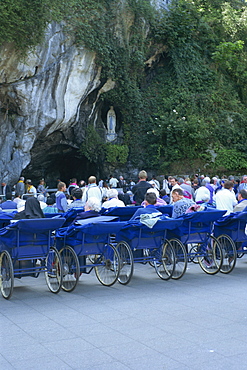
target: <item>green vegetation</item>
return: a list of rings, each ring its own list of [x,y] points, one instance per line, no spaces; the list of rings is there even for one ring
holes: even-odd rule
[[[109,144],[103,146],[103,141],[90,126],[86,134],[86,139],[82,146],[81,151],[90,161],[95,162],[103,158],[117,166],[127,162],[127,158],[136,167],[152,168],[164,172],[171,171],[188,172],[205,166],[215,172],[226,171],[243,171],[247,166],[247,149],[246,145],[247,125],[247,11],[245,3],[239,0],[231,0],[227,2],[220,0],[176,0],[170,7],[169,12],[156,11],[147,0],[60,0],[2,0],[0,4],[1,19],[0,28],[0,40],[12,43],[22,51],[40,42],[47,23],[53,20],[64,21],[66,32],[73,36],[76,44],[83,45],[96,52],[98,63],[103,67],[102,78],[113,78],[116,82],[116,88],[103,95],[102,99],[118,108],[122,116],[124,132],[123,146]],[[145,67],[145,61],[155,55],[153,64]],[[218,154],[216,161],[210,153]]]

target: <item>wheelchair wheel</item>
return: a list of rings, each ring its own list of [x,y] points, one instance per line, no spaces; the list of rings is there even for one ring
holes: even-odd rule
[[[11,257],[8,251],[3,251],[0,255],[0,284],[1,292],[2,296],[6,299],[10,298],[13,292],[14,282],[14,276],[13,265]]]
[[[118,279],[120,271],[120,259],[119,254],[114,246],[110,244],[109,244],[105,246],[104,250],[101,255],[97,255],[97,259],[95,262],[96,266],[95,267],[95,273],[99,281],[102,285],[109,286],[113,285]]]
[[[198,259],[199,264],[203,271],[207,273],[212,275],[218,273],[220,270],[222,265],[223,259],[222,251],[221,248],[220,244],[214,236],[210,235],[209,239],[206,246],[204,247],[202,244],[202,248],[205,248],[205,253],[204,256],[200,256]]]
[[[199,248],[198,244],[193,244],[189,245],[191,246],[188,253],[189,257],[189,262],[194,262],[192,263],[197,264],[199,263],[198,260],[198,254],[199,256],[198,250],[198,246]]]
[[[161,249],[161,255],[159,259],[159,261],[154,261],[154,266],[157,274],[160,278],[164,280],[168,280],[172,277],[175,267],[175,253],[173,248],[171,244],[168,240],[166,240]]]
[[[232,239],[232,238],[227,235],[224,234],[217,237],[217,241],[219,242],[222,250],[223,258],[223,262],[220,271],[221,272],[226,274],[231,272],[234,268],[236,263],[237,255],[235,244]]]
[[[175,255],[175,266],[174,271],[172,277],[172,279],[178,280],[179,279],[183,276],[186,270],[187,266],[187,254],[185,246],[183,245],[181,241],[175,238],[174,239],[170,239],[169,241],[173,248]]]
[[[80,275],[80,268],[78,258],[74,250],[69,246],[66,246],[60,250],[60,254],[62,262],[63,270],[63,276],[62,289],[67,292],[70,292],[74,290],[78,282]]]
[[[121,241],[116,246],[116,250],[118,251],[120,259],[120,271],[119,275],[118,280],[119,283],[125,285],[129,283],[133,274],[134,264],[133,254],[131,249],[127,242]]]
[[[45,276],[47,285],[49,289],[52,293],[58,293],[60,290],[62,286],[62,273],[63,269],[62,262],[60,255],[56,248],[52,247],[51,247],[49,251],[45,261],[46,265]]]

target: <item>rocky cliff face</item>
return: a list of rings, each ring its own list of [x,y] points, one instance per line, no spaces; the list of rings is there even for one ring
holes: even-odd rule
[[[76,47],[70,39],[66,38],[58,24],[52,24],[47,28],[44,43],[28,53],[24,60],[10,45],[3,45],[0,50],[0,180],[14,184],[22,172],[32,160],[28,170],[36,172],[37,177],[42,176],[45,169],[41,167],[41,162],[43,167],[52,162],[52,158],[56,158],[59,163],[59,157],[67,151],[76,150],[83,139],[83,123],[97,116],[96,107],[97,99],[101,93],[112,88],[115,84],[110,81],[104,84],[100,81],[100,68],[95,65],[95,54],[83,48]],[[82,114],[79,120],[80,110]]]

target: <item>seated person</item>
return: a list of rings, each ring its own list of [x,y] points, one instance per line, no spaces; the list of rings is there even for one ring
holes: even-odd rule
[[[112,188],[113,189],[109,189],[107,193],[108,200],[106,201],[102,204],[102,208],[106,208],[107,209],[113,207],[125,207],[125,206],[124,202],[118,199],[118,191],[116,189]]]
[[[158,190],[154,188],[151,188],[147,190],[147,193],[154,193],[156,196],[156,201],[155,206],[162,206],[167,205],[166,201],[160,198],[159,196],[159,192]],[[145,205],[145,200],[140,204],[143,206]]]
[[[58,210],[55,203],[54,199],[52,197],[48,197],[46,202],[47,206],[43,209],[43,213],[58,213]]]
[[[78,220],[90,218],[100,216],[99,211],[100,213],[101,208],[101,204],[98,198],[94,197],[90,197],[85,204],[84,208],[84,212],[79,213],[75,219],[74,222]]]
[[[24,210],[25,206],[25,202],[27,202],[23,199],[21,199],[21,195],[19,193],[15,193],[15,197],[13,201],[14,202],[17,204],[17,209],[19,213],[21,211]]]
[[[123,190],[123,193],[119,193],[118,196],[119,199],[124,202],[125,206],[127,205],[131,205],[132,203],[129,193],[127,191],[126,186]]]
[[[25,219],[30,219],[43,218],[45,217],[42,210],[41,209],[39,201],[34,197],[29,197],[26,201],[24,210],[20,212],[15,214],[14,219],[14,220]]]
[[[144,204],[144,208],[141,208],[137,209],[137,210],[131,218],[130,220],[134,220],[139,218],[141,214],[146,214],[159,213],[161,216],[161,214],[157,209],[155,206],[157,200],[156,196],[154,192],[147,192],[145,196]]]
[[[177,218],[186,213],[187,209],[196,203],[191,200],[192,199],[185,198],[183,194],[183,190],[179,188],[177,188],[172,191],[173,209],[172,214],[172,218]]]
[[[84,208],[84,205],[82,201],[82,189],[80,188],[76,188],[72,190],[72,195],[73,201],[67,206],[67,210],[68,210],[72,208]]]
[[[17,209],[17,205],[16,202],[12,201],[12,194],[10,193],[6,193],[6,201],[2,202],[0,206],[4,212],[4,210],[13,209]]]
[[[240,212],[244,211],[244,210],[247,206],[247,191],[244,189],[243,189],[239,191],[238,196],[238,204],[234,207],[233,212]]]
[[[37,197],[37,198],[40,203],[40,204],[42,211],[47,205],[47,203],[45,201],[45,196],[43,194],[39,194]]]
[[[161,189],[160,191],[160,195],[161,199],[163,199],[168,205],[170,202],[170,198],[168,194],[167,196],[167,193],[165,189]]]

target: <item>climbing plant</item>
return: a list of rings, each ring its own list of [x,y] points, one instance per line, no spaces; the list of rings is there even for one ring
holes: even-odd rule
[[[62,23],[65,31],[77,45],[82,45],[96,53],[98,64],[102,66],[102,81],[110,77],[116,82],[116,87],[100,97],[118,108],[123,119],[124,142],[122,148],[111,144],[105,147],[100,137],[92,127],[87,130],[81,150],[89,161],[96,162],[103,158],[112,159],[117,166],[128,160],[135,166],[167,171],[171,170],[176,162],[180,164],[182,169],[189,165],[211,166],[216,170],[222,168],[222,159],[226,164],[225,169],[232,170],[246,164],[247,156],[246,140],[247,130],[247,11],[246,4],[239,0],[178,0],[171,3],[168,11],[157,11],[148,0],[1,0],[0,5],[1,18],[0,27],[0,42],[10,42],[17,48],[24,51],[41,41],[47,24],[54,20]],[[214,152],[217,156],[215,162],[209,152]],[[154,62],[150,64],[144,64],[150,58]]]
[[[115,165],[122,165],[126,163],[128,158],[128,151],[129,153],[128,146],[126,145],[106,144],[105,148],[106,150],[106,158],[107,162],[108,162]]]

